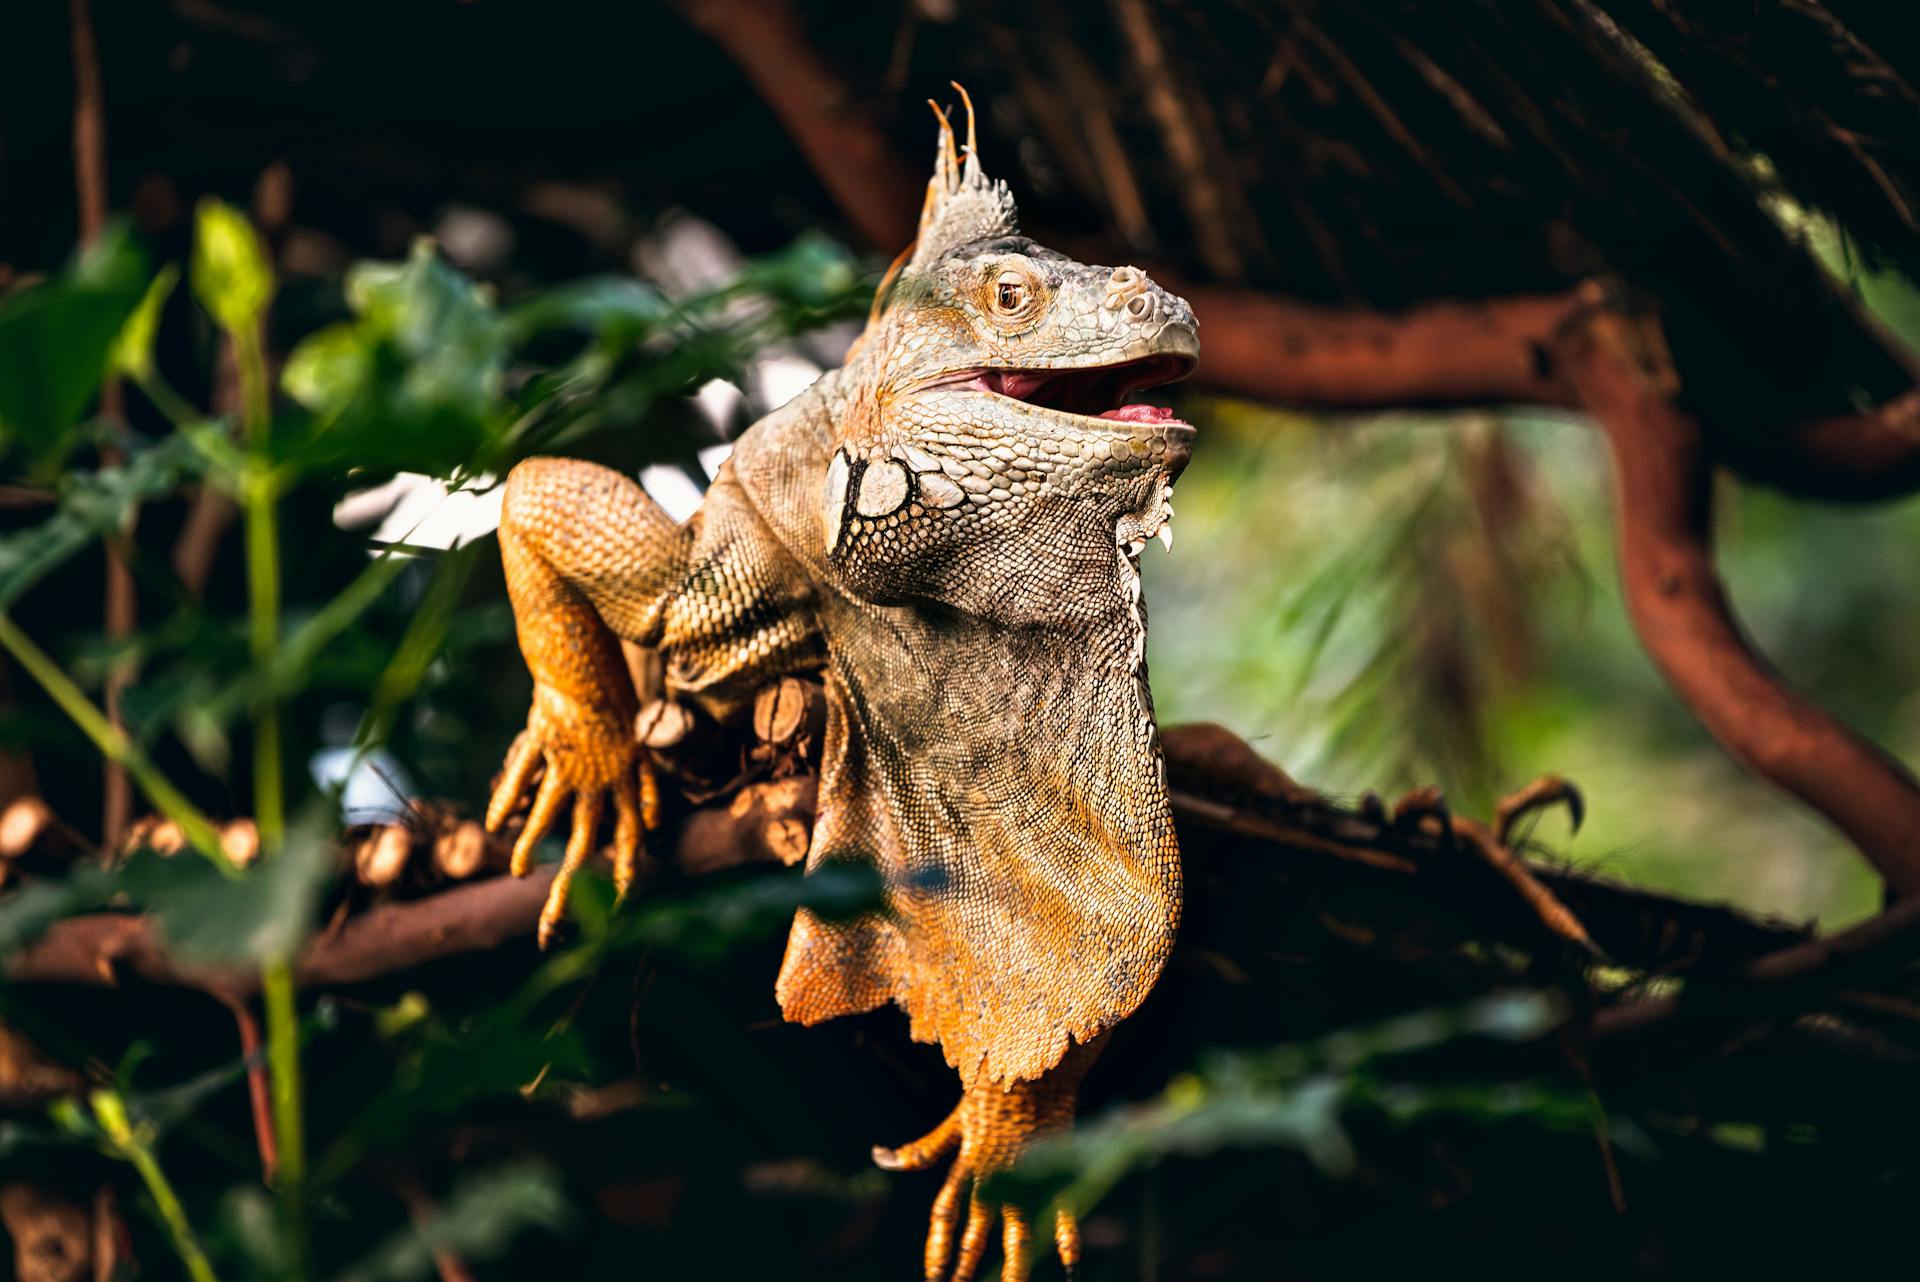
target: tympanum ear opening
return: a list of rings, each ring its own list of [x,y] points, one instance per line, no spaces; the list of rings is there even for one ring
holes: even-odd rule
[[[823,498],[822,523],[825,553],[831,557],[840,541],[845,515],[850,475],[850,465],[844,452],[836,451],[828,470]]]

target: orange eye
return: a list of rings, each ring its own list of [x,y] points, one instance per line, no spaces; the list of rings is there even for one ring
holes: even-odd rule
[[[996,309],[1003,314],[1011,316],[1017,314],[1027,302],[1028,286],[1024,278],[1013,272],[1005,272],[997,279],[994,297]]]

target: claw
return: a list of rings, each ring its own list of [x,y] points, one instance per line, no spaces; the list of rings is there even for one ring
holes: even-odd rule
[[[565,916],[571,882],[594,849],[601,820],[610,804],[615,816],[612,852],[616,891],[623,896],[633,884],[644,856],[644,832],[659,810],[658,786],[632,732],[634,710],[625,702],[604,699],[596,690],[577,695],[537,682],[526,730],[513,743],[489,803],[486,828],[494,832],[507,822],[534,778],[536,767],[544,767],[523,827],[514,841],[509,871],[518,878],[533,871],[537,847],[553,828],[562,806],[572,803],[568,842],[539,918],[538,937],[542,949],[551,945]]]
[[[950,1170],[933,1204],[924,1254],[924,1275],[928,1282],[942,1282],[952,1247],[952,1241],[959,1214],[959,1202],[968,1182],[968,1171],[957,1162]]]
[[[1081,1242],[1078,1222],[1073,1212],[1063,1207],[1057,1212],[1055,1224],[1055,1241],[1058,1254],[1067,1277],[1071,1279],[1075,1276],[1081,1256]]]
[[[993,1220],[993,1216],[988,1206],[976,1193],[969,1201],[968,1215],[952,1275],[952,1282],[973,1282],[984,1254]]]
[[[538,743],[530,733],[523,731],[512,743],[504,763],[500,779],[490,799],[484,826],[488,832],[497,832],[517,804],[539,759]]]
[[[1534,780],[1519,790],[1499,800],[1495,809],[1494,836],[1501,845],[1508,845],[1513,828],[1521,819],[1558,804],[1564,804],[1568,809],[1571,831],[1576,834],[1582,825],[1585,812],[1584,798],[1576,786],[1559,776],[1547,775]]]
[[[1443,792],[1438,787],[1429,785],[1409,791],[1396,802],[1392,810],[1392,822],[1394,826],[1405,826],[1418,823],[1427,818],[1437,819],[1444,830],[1447,826],[1450,814]]]
[[[1009,1204],[1002,1209],[1003,1239],[1003,1263],[1001,1273],[1001,1282],[1027,1282],[1031,1267],[1029,1247],[1032,1234],[1030,1224],[1024,1211]]]
[[[1104,1036],[1072,1048],[1058,1065],[1038,1079],[1007,1083],[979,1082],[969,1089],[953,1112],[928,1134],[896,1149],[875,1147],[872,1158],[885,1170],[923,1170],[958,1149],[931,1210],[924,1262],[927,1282],[944,1282],[952,1258],[951,1282],[971,1282],[982,1263],[996,1220],[1000,1227],[1004,1258],[1000,1273],[1005,1282],[1025,1282],[1030,1277],[1032,1226],[1024,1210],[986,1200],[981,1192],[988,1177],[1012,1165],[1032,1138],[1069,1125],[1080,1080],[1104,1044]],[[1074,1217],[1063,1210],[1055,1219],[1054,1242],[1070,1276],[1080,1258],[1080,1235]],[[963,1198],[968,1211],[963,1229],[959,1218]]]
[[[658,797],[656,784],[652,784],[652,767],[642,760],[635,777],[618,780],[612,790],[616,816],[613,844],[613,876],[617,904],[624,900],[646,855],[644,833],[648,828],[657,825],[647,823],[647,798],[652,793],[657,818]]]
[[[896,1149],[874,1146],[871,1159],[882,1169],[893,1171],[913,1171],[927,1168],[949,1153],[961,1141],[964,1103],[957,1107],[933,1130],[926,1135]]]
[[[549,769],[543,779],[521,833],[516,841],[511,858],[510,872],[517,877],[524,877],[531,870],[534,852],[551,827],[568,789],[557,770]]]

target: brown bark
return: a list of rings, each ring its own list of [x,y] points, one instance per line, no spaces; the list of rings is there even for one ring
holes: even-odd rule
[[[1748,986],[1762,987],[1821,981],[1807,990],[1808,1005],[1850,975],[1869,970],[1879,973],[1894,973],[1920,958],[1920,899],[1910,899],[1843,931],[1766,954],[1746,965],[1739,978]],[[1592,1023],[1593,1037],[1614,1037],[1631,1034],[1670,1022],[1683,1012],[1688,1001],[1683,995],[1622,1004],[1596,1013]]]
[[[304,988],[352,985],[456,955],[489,950],[531,936],[555,869],[545,866],[526,878],[494,877],[454,886],[421,899],[383,904],[346,918],[342,925],[311,942],[296,963],[296,981]],[[0,973],[11,982],[112,985],[129,976],[153,983],[202,989],[233,1003],[258,991],[256,972],[189,966],[171,956],[159,931],[147,918],[105,912],[66,920],[0,964]],[[803,854],[814,807],[814,781],[809,777],[768,782],[743,789],[730,804],[696,811],[672,836],[677,864],[692,874],[751,862],[790,861]]]
[[[0,1187],[0,1223],[14,1243],[14,1276],[21,1282],[84,1282],[92,1273],[90,1220],[86,1208],[64,1196],[22,1181],[12,1181]]]
[[[909,243],[917,225],[923,181],[901,163],[890,140],[857,110],[856,98],[845,81],[807,41],[799,12],[786,0],[677,0],[681,12],[733,59],[794,139],[815,174],[863,238],[890,253]]]
[[[1626,318],[1602,310],[1555,348],[1555,365],[1609,438],[1614,466],[1620,569],[1629,613],[1642,643],[1684,704],[1731,754],[1763,777],[1803,800],[1848,836],[1901,896],[1920,894],[1920,783],[1899,763],[1788,686],[1743,637],[1714,566],[1712,543],[1712,474],[1698,424],[1674,405],[1665,354]]]
[[[524,879],[502,877],[454,888],[416,901],[381,905],[351,917],[338,929],[311,943],[296,963],[296,982],[303,988],[349,985],[411,969],[441,958],[496,948],[519,937],[530,938],[554,871],[549,866]],[[156,925],[147,918],[123,914],[97,914],[65,920],[4,962],[5,977],[19,983],[71,983],[113,986],[125,975],[152,983],[194,988],[237,999],[256,994],[260,978],[253,970],[191,966],[171,956]]]
[[[1777,434],[1730,426],[1711,440],[1716,459],[1747,479],[1800,497],[1843,502],[1870,502],[1903,497],[1920,489],[1920,388],[1877,407],[1852,414],[1817,418],[1796,424]]]
[[[1426,908],[1500,936],[1534,916],[1515,898],[1489,894],[1486,865],[1455,842],[1415,825],[1396,825],[1376,801],[1353,809],[1339,808],[1293,781],[1221,726],[1169,727],[1163,739],[1180,842],[1192,866],[1253,856],[1275,861],[1273,872],[1304,884],[1356,884],[1366,897],[1386,903],[1413,893]],[[553,872],[548,867],[527,880],[493,877],[359,913],[309,945],[296,967],[305,986],[351,985],[463,953],[496,948],[531,934]],[[1803,941],[1803,932],[1531,862],[1528,871],[1591,930],[1594,940],[1618,963],[1648,969],[1745,959]],[[112,985],[123,977],[206,990],[229,1000],[252,993],[257,975],[188,968],[174,961],[146,921],[123,914],[101,914],[60,922],[39,941],[0,963],[0,975],[13,982]],[[689,876],[747,863],[795,860],[804,853],[814,812],[816,780],[807,774],[750,784],[724,803],[699,809],[668,834],[679,869]]]
[[[80,239],[84,245],[96,239],[104,228],[109,205],[106,171],[105,102],[89,0],[69,0],[75,95],[73,114],[73,150]],[[107,556],[103,628],[110,642],[130,638],[137,625],[137,602],[132,571],[119,555]],[[103,781],[102,845],[114,846],[124,831],[133,811],[131,781],[122,766],[107,761]],[[114,726],[121,727],[120,702],[133,677],[125,664],[117,664],[107,675],[103,696],[105,714]],[[110,380],[101,388],[100,416],[115,422],[124,417],[123,392],[117,380]],[[130,537],[137,514],[130,512],[122,534]]]
[[[1568,394],[1549,369],[1544,354],[1553,334],[1575,305],[1572,294],[1523,296],[1473,302],[1435,302],[1398,314],[1321,307],[1254,291],[1168,283],[1190,301],[1204,334],[1203,355],[1194,377],[1197,385],[1288,406],[1354,409],[1507,404],[1568,405]]]

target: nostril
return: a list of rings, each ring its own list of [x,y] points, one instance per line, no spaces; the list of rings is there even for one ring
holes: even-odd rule
[[[1129,266],[1121,266],[1113,270],[1110,278],[1112,283],[1118,285],[1123,285],[1131,283],[1139,278],[1140,274],[1136,268]]]
[[[1150,295],[1142,294],[1136,296],[1127,303],[1127,312],[1136,319],[1144,319],[1153,311],[1153,301]]]

